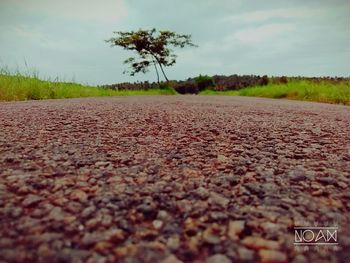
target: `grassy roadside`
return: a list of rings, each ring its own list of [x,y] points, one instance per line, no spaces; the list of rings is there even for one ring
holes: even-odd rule
[[[308,80],[298,80],[292,79],[286,84],[269,84],[265,86],[254,87],[231,91],[223,91],[205,90],[200,93],[200,95],[219,95],[242,96],[248,96],[272,98],[300,100],[321,102],[328,103],[350,105],[350,83],[347,82],[333,83],[326,81],[316,82]]]
[[[9,101],[30,100],[53,99],[88,97],[113,96],[128,96],[151,95],[168,95],[177,94],[174,90],[169,88],[161,89],[154,89],[135,91],[130,91],[124,90],[120,91],[109,89],[98,88],[74,83],[68,83],[56,81],[47,81],[41,80],[35,75],[27,77],[20,74],[12,75],[4,71],[0,71],[0,101]]]
[[[115,96],[169,95],[177,94],[175,90],[171,88],[140,90],[131,91],[129,90],[116,90],[89,86],[73,83],[40,80],[37,75],[25,76],[19,73],[11,74],[4,70],[0,70],[0,101],[34,100],[71,98],[86,97]],[[350,105],[350,81],[344,81],[336,83],[329,81],[317,81],[294,79],[290,79],[287,84],[277,84],[271,83],[266,86],[259,86],[230,91],[217,91],[209,89],[198,93],[201,95],[217,95],[240,96],[248,96],[300,100],[321,102],[339,104]]]

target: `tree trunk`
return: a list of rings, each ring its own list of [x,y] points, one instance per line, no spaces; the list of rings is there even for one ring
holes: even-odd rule
[[[160,63],[158,59],[155,55],[155,53],[154,55],[151,51],[150,53],[154,58],[157,62],[161,70],[166,81],[166,82],[170,82],[169,81],[165,73],[161,63]]]
[[[156,61],[155,60],[153,61],[157,76],[157,80],[158,86],[160,86],[160,82],[159,73],[156,65]]]
[[[169,81],[165,73],[161,64],[161,63],[158,62],[158,63],[160,67],[164,77],[165,77],[166,81],[169,82]]]

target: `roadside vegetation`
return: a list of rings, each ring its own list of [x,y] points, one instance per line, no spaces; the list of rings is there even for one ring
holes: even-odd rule
[[[331,79],[314,79],[290,78],[286,83],[277,83],[272,81],[265,86],[257,86],[234,90],[229,90],[219,91],[212,88],[208,88],[198,94],[202,95],[218,95],[241,96],[249,96],[282,99],[286,99],[310,101],[338,104],[350,105],[350,80],[348,79],[337,80]]]
[[[47,99],[56,99],[86,97],[117,96],[169,95],[180,94],[216,95],[237,96],[249,96],[282,99],[288,99],[350,105],[350,78],[309,78],[297,77],[293,78],[281,77],[272,77],[272,78],[248,75],[244,76],[233,75],[229,76],[214,76],[212,77],[205,75],[183,81],[173,81],[158,83],[141,82],[137,83],[122,83],[97,87],[79,84],[71,82],[64,82],[57,80],[41,80],[36,73],[29,74],[11,73],[8,70],[0,69],[0,101],[36,100]]]
[[[106,88],[101,88],[73,83],[61,82],[58,80],[40,80],[36,74],[32,74],[28,76],[23,75],[20,73],[12,74],[5,70],[0,70],[0,101],[38,100],[45,99],[59,99],[68,98],[89,97],[112,96],[130,96],[153,95],[171,95],[176,93],[172,88],[164,88],[141,90],[117,90]]]

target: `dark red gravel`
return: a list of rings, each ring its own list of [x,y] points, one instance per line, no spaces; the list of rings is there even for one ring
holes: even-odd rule
[[[212,263],[245,262],[347,262],[350,256],[350,107],[291,101],[235,97],[163,96],[159,97],[98,98],[0,103],[0,262],[182,262],[205,262]],[[297,249],[294,245],[294,225],[317,224],[321,226],[338,225],[338,247],[329,249],[324,248]]]

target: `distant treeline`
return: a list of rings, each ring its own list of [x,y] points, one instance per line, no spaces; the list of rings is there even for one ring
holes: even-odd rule
[[[284,76],[278,77],[273,77],[253,75],[242,75],[242,76],[234,74],[229,76],[219,75],[210,76],[206,75],[200,75],[194,78],[190,78],[184,81],[170,81],[167,83],[163,82],[159,84],[155,82],[151,83],[146,81],[144,82],[130,83],[128,82],[101,86],[104,88],[118,90],[146,90],[154,88],[166,88],[171,87],[181,94],[196,94],[206,89],[221,91],[233,90],[237,90],[249,87],[262,86],[268,85],[269,83],[274,84],[287,84],[289,80],[306,80],[316,82],[330,82],[334,84],[340,83],[345,81],[350,82],[350,78],[338,77],[288,77]]]

